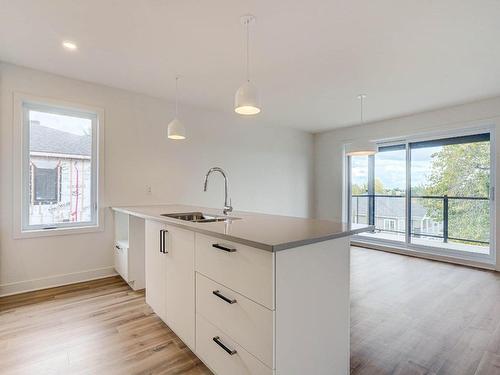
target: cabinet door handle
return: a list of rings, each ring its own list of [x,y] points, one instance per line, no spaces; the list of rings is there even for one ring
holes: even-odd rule
[[[236,250],[237,249],[231,246],[218,244],[212,244],[212,247],[228,252],[235,252]]]
[[[219,336],[215,336],[214,338],[213,336],[213,341],[223,349],[230,355],[233,355],[237,353],[237,351],[229,348],[220,341],[220,337]]]
[[[168,253],[167,246],[166,234],[168,233],[168,230],[163,230],[163,250],[164,254],[167,254]]]
[[[212,292],[213,294],[226,302],[230,304],[233,304],[237,302],[236,299],[231,299],[227,297],[222,294],[221,294],[219,290],[216,290]]]
[[[164,254],[168,253],[168,252],[166,248],[166,235],[168,232],[168,230],[160,230],[160,252]]]

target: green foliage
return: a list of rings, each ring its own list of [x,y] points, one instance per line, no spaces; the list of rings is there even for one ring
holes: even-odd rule
[[[404,195],[404,191],[398,188],[388,189],[384,187],[383,183],[380,178],[376,177],[375,180],[375,187],[374,185],[375,194],[386,195],[393,195],[400,196]],[[368,188],[367,183],[359,184],[353,184],[351,188],[352,192],[352,195],[368,195]]]
[[[386,192],[382,182],[380,179],[381,178],[377,178],[379,177],[375,178],[375,184],[374,186],[375,194],[385,194]]]
[[[352,194],[353,195],[364,195],[368,194],[368,187],[366,183],[359,185],[358,184],[354,184],[351,186]]]
[[[413,189],[412,195],[422,195],[460,197],[489,197],[490,163],[490,146],[489,142],[472,143],[442,146],[441,150],[432,155],[432,162],[427,184]],[[484,200],[465,200],[449,199],[449,236],[453,237],[485,241],[489,241],[489,202]],[[443,221],[443,199],[420,199],[421,203],[427,210],[427,215],[436,221]]]

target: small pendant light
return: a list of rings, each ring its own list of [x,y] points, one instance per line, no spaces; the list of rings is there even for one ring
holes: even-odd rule
[[[178,118],[178,84],[179,76],[176,76],[176,90],[175,113],[175,117],[168,125],[167,135],[169,139],[178,140],[182,140],[186,138],[186,134],[184,125],[180,121]]]
[[[257,89],[250,80],[249,57],[249,25],[255,23],[256,18],[252,15],[245,15],[241,17],[241,23],[246,27],[246,81],[237,91],[235,95],[235,104],[234,109],[236,113],[243,115],[253,115],[258,114],[261,110],[259,102],[258,91]]]
[[[367,156],[376,154],[378,152],[378,148],[377,144],[371,141],[355,141],[351,143],[348,143],[345,147],[345,152],[347,156]],[[356,97],[360,100],[360,121],[362,125],[364,122],[364,101],[367,95],[365,94],[361,94]]]

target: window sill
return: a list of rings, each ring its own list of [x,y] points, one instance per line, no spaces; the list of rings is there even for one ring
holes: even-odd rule
[[[103,232],[104,230],[103,225],[88,225],[90,226],[72,227],[65,228],[43,229],[29,230],[21,231],[14,233],[13,238],[16,239],[21,239],[43,237],[59,236],[68,235],[74,235],[90,233]]]

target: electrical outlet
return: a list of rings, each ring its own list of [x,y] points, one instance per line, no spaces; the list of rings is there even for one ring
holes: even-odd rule
[[[152,193],[152,186],[150,185],[146,185],[146,193],[147,195],[151,195]]]

